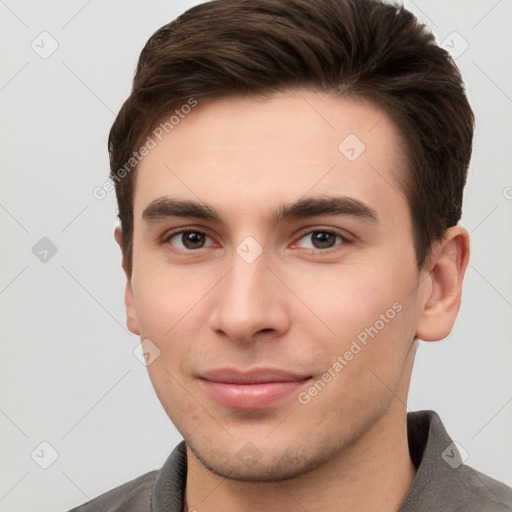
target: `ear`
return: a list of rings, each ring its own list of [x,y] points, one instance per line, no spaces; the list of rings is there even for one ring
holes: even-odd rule
[[[417,322],[416,337],[425,341],[436,341],[447,337],[451,331],[460,307],[463,280],[469,258],[469,235],[466,229],[458,225],[448,229],[442,241],[434,245],[428,264],[426,277],[421,285],[424,291],[420,296],[421,297],[419,317]]]
[[[136,311],[134,304],[134,294],[131,281],[131,277],[127,270],[123,249],[122,236],[122,231],[120,226],[116,226],[114,233],[115,240],[121,249],[122,255],[122,266],[127,279],[125,289],[125,295],[124,299],[127,318],[127,327],[133,334],[140,335],[140,333]]]

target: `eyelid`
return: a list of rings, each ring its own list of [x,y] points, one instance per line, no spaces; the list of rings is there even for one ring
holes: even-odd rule
[[[188,232],[193,232],[202,234],[211,239],[214,243],[218,243],[215,238],[215,237],[210,234],[208,229],[202,227],[188,226],[184,226],[173,229],[164,233],[161,238],[160,243],[164,244],[169,242],[171,238],[177,235],[182,234]],[[185,251],[188,252],[197,251],[204,248],[192,250]]]
[[[326,232],[334,234],[341,237],[344,243],[351,243],[355,241],[356,237],[350,233],[343,229],[330,226],[317,226],[311,227],[303,228],[294,236],[294,241],[292,247],[301,239],[305,236],[317,232]],[[328,249],[319,249],[319,251],[325,252]]]
[[[301,228],[297,234],[293,235],[293,241],[290,247],[295,248],[298,241],[307,235],[316,232],[327,232],[341,237],[342,243],[326,249],[313,249],[297,248],[311,252],[325,253],[334,251],[341,246],[347,244],[352,243],[356,240],[355,236],[343,229],[330,226],[323,226],[309,226],[305,228]],[[211,239],[215,244],[219,244],[214,236],[210,233],[208,229],[204,227],[193,226],[181,226],[165,232],[161,239],[162,244],[168,243],[173,236],[187,232],[196,232],[204,235]],[[185,251],[181,250],[183,252],[195,252],[209,247],[203,247],[199,249],[192,249]],[[180,249],[174,248],[179,251]]]

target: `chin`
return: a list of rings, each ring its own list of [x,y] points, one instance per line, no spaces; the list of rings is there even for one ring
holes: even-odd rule
[[[287,448],[278,453],[274,450],[268,450],[266,454],[261,452],[251,442],[244,445],[238,452],[228,453],[221,453],[216,449],[199,450],[187,441],[187,445],[202,465],[213,473],[221,477],[236,481],[259,483],[273,483],[293,479],[306,474],[333,459],[336,455],[335,450],[315,447],[310,443],[302,447],[293,446]]]

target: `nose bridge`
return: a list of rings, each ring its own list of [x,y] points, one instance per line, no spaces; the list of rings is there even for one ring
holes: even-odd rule
[[[263,330],[272,330],[280,333],[288,328],[288,316],[283,297],[279,296],[279,287],[272,284],[273,275],[267,268],[267,258],[263,253],[254,258],[247,258],[238,251],[233,255],[231,269],[225,277],[216,297],[216,302],[211,321],[211,327],[217,331],[221,331],[231,339],[239,341],[250,341],[256,333]]]
[[[262,236],[258,236],[260,242],[253,237],[249,235],[242,239],[234,249],[231,255],[231,270],[227,277],[226,289],[227,297],[231,296],[236,299],[235,303],[241,308],[249,305],[250,301],[257,303],[259,299],[266,293],[265,286],[268,276],[268,271],[267,267],[269,254],[259,242],[265,243],[262,240]]]
[[[246,315],[255,308],[260,308],[271,301],[269,295],[272,291],[268,289],[268,271],[266,258],[261,256],[254,260],[249,262],[237,253],[233,257],[231,270],[227,277],[225,295],[226,300],[230,303],[230,307]]]

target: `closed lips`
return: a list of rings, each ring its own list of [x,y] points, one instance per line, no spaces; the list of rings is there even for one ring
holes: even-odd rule
[[[310,377],[289,372],[273,370],[255,370],[243,373],[236,371],[223,369],[206,372],[199,377],[207,394],[222,406],[233,409],[240,409],[253,410],[266,408],[280,401],[302,386]]]

